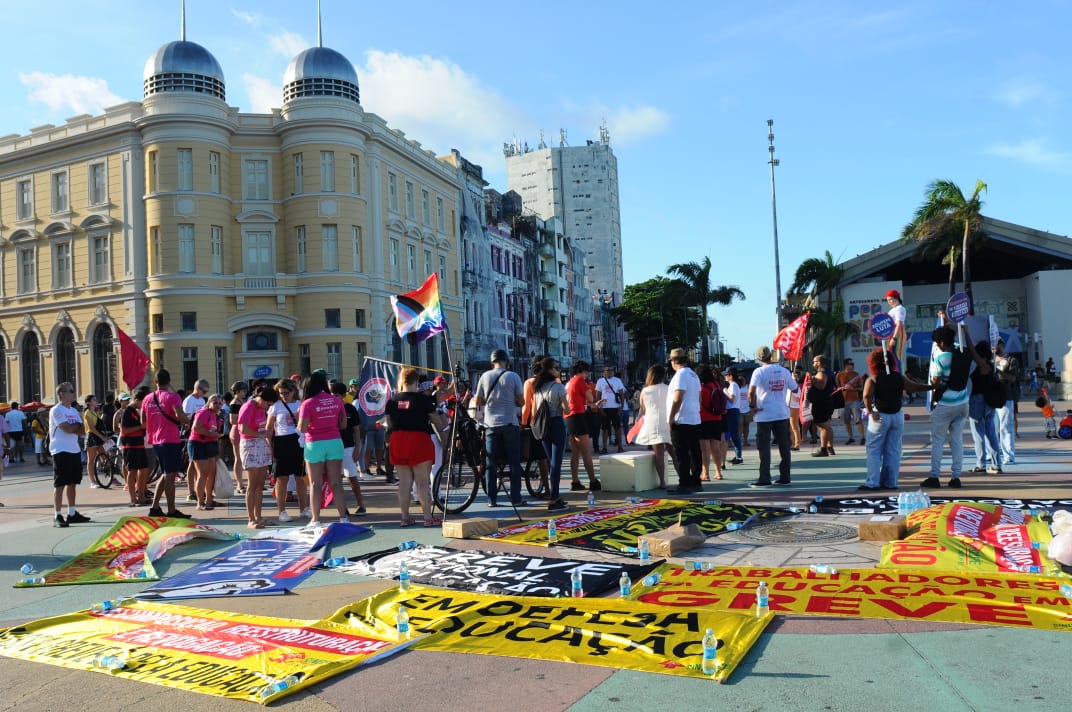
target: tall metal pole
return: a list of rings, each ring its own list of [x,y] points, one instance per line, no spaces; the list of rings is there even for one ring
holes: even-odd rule
[[[771,192],[774,250],[774,260],[776,291],[776,333],[781,330],[783,325],[782,314],[780,276],[780,266],[776,201],[775,178],[775,168],[780,162],[774,155],[775,151],[772,119],[767,119],[770,160],[769,158],[771,181]]]

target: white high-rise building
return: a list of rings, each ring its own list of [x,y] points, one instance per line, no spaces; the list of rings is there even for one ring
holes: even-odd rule
[[[566,236],[584,251],[588,272],[587,286],[593,295],[602,295],[615,304],[619,304],[624,288],[617,162],[610,146],[609,133],[605,125],[600,128],[600,139],[577,146],[566,146],[565,132],[560,132],[560,146],[548,147],[542,140],[536,149],[517,143],[505,145],[508,188],[522,196],[524,209],[533,211],[544,220],[559,217]]]

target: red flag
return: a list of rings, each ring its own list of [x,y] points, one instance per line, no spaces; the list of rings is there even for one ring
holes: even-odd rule
[[[775,338],[772,345],[774,349],[781,351],[786,360],[797,360],[802,356],[805,344],[806,331],[810,312],[806,312],[779,332]]]
[[[121,362],[124,382],[131,392],[145,379],[146,372],[151,363],[150,359],[142,349],[122,330],[117,328],[121,351]]]

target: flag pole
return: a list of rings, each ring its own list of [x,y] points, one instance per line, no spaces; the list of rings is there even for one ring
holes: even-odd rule
[[[448,514],[448,505],[452,482],[453,460],[454,460],[457,425],[459,417],[459,410],[462,406],[460,395],[458,391],[458,380],[453,359],[449,333],[449,325],[445,326],[443,333],[447,356],[447,364],[452,376],[451,387],[454,392],[455,400],[455,411],[451,419],[449,443],[442,443],[447,450],[445,459],[446,471],[445,475],[447,483],[442,507],[443,515],[442,520],[446,522]],[[432,496],[434,501],[437,493],[433,491]],[[432,479],[434,483],[434,474]]]

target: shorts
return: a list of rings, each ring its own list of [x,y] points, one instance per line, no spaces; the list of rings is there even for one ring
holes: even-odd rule
[[[354,447],[344,447],[342,462],[344,475],[349,478],[354,479],[358,477],[357,463],[354,462],[353,455]]]
[[[304,450],[305,462],[312,464],[317,464],[330,461],[343,460],[344,449],[340,438],[314,441],[305,443]]]
[[[122,450],[123,459],[129,471],[130,470],[139,470],[148,468],[148,458],[144,447],[129,447]]]
[[[82,466],[81,453],[56,452],[52,454],[54,474],[54,487],[58,488],[70,485],[79,485],[82,480]]]
[[[619,412],[619,408],[615,408],[603,407],[601,423],[603,428],[615,429],[621,427]]]
[[[422,463],[434,461],[435,457],[435,449],[430,433],[415,431],[396,431],[392,432],[389,458],[392,465],[413,467]]]
[[[243,438],[240,443],[240,452],[244,469],[264,468],[272,465],[272,455],[271,450],[264,438]]]
[[[856,400],[852,401],[847,401],[842,411],[842,421],[847,425],[854,423],[863,423],[862,416],[863,404],[862,400]]]
[[[88,433],[86,436],[86,445],[87,449],[93,447],[99,447],[103,444],[103,440],[92,433]],[[18,437],[21,441],[21,432]]]
[[[153,445],[153,449],[160,466],[161,472],[168,474],[177,474],[183,472],[182,451],[182,447],[181,443],[176,442],[174,443],[163,443]]]
[[[702,421],[700,425],[700,440],[720,440],[724,431],[724,421],[721,419],[715,420]]]
[[[383,428],[380,428],[373,428],[364,432],[362,439],[364,449],[371,448],[377,451],[385,449],[385,432]]]
[[[306,474],[304,469],[303,452],[298,433],[274,437],[272,447],[275,458],[275,464],[274,473],[277,478],[291,475],[302,476]]]
[[[568,435],[575,437],[587,436],[591,434],[589,428],[586,414],[569,415],[566,419],[566,426]]]
[[[215,441],[199,441],[190,439],[187,444],[187,452],[190,460],[195,461],[202,461],[217,457],[219,454],[219,444]]]

